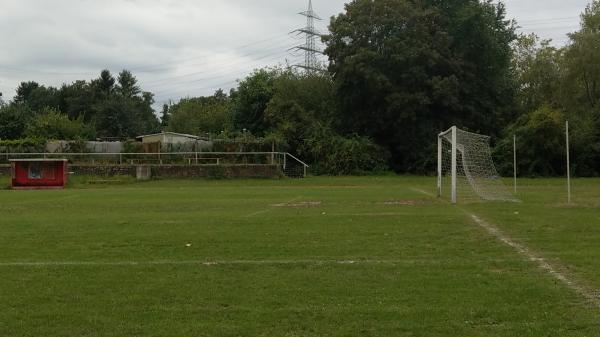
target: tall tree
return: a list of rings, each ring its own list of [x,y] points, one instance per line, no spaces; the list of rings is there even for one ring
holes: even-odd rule
[[[241,82],[237,90],[232,93],[234,101],[234,111],[235,125],[238,130],[246,129],[256,135],[262,136],[271,128],[265,119],[264,113],[269,102],[273,96],[273,89],[275,80],[282,71],[278,69],[261,69],[256,71]]]
[[[214,96],[183,99],[178,103],[169,108],[170,116],[168,130],[170,131],[200,135],[206,133],[218,134],[224,131],[230,131],[233,125],[232,106],[231,99],[221,91],[217,91]]]
[[[371,137],[392,151],[394,169],[401,171],[429,171],[435,166],[431,155],[435,146],[435,134],[453,124],[490,134],[497,134],[510,117],[506,116],[514,98],[515,86],[511,81],[511,41],[515,38],[513,24],[505,19],[505,8],[489,1],[465,0],[459,1],[355,0],[346,5],[345,13],[333,18],[330,25],[330,35],[325,37],[326,52],[330,59],[330,71],[334,76],[337,94],[340,100],[346,130]]]
[[[141,91],[137,83],[137,80],[130,71],[124,70],[119,73],[118,78],[118,84],[116,88],[117,92],[123,96],[127,98],[131,98],[140,94]]]
[[[97,89],[103,98],[107,98],[114,92],[116,80],[112,75],[109,70],[103,70],[101,73],[99,78],[93,81],[93,84]]]

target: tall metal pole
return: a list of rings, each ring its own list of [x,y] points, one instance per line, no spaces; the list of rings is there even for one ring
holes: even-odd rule
[[[442,174],[443,176],[442,168],[443,170],[442,164],[443,156],[442,158],[443,152],[442,146],[443,146],[442,138],[439,134],[438,136],[438,162],[437,171],[438,175],[437,182],[437,191],[438,197],[442,197]]]
[[[513,161],[514,169],[514,193],[517,194],[517,175],[518,171],[517,166],[517,152],[516,137],[516,133],[513,138],[513,145],[514,163]]]
[[[572,197],[571,190],[571,179],[570,158],[570,146],[569,127],[569,123],[567,120],[566,125],[566,142],[567,162],[567,179],[568,199],[568,204],[571,204]]]

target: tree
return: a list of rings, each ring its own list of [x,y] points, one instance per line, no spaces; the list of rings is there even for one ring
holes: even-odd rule
[[[112,97],[111,99],[105,100],[98,103],[93,107],[95,117],[94,122],[98,137],[114,138],[112,137],[125,138],[134,137],[138,135],[138,127],[135,120],[136,114],[135,108],[132,101],[128,100],[123,97]]]
[[[13,100],[15,104],[16,103],[19,104],[23,104],[29,101],[31,94],[35,89],[39,88],[39,84],[36,82],[31,81],[29,82],[23,82],[17,87],[16,91],[16,95]]]
[[[339,117],[333,81],[326,75],[305,75],[286,70],[274,82],[274,95],[269,103],[265,112],[265,119],[271,127],[271,132],[287,146],[288,150],[299,155],[313,164],[313,172],[327,174],[353,174],[386,169],[387,153],[366,137],[355,135],[342,135],[336,131],[335,126]]]
[[[94,118],[92,107],[98,100],[92,85],[82,79],[69,84],[63,84],[59,91],[60,102],[59,106],[59,110],[67,115],[72,120],[83,118],[82,119],[89,123]]]
[[[33,118],[27,127],[25,133],[26,136],[32,138],[39,138],[55,140],[77,140],[81,139],[86,140],[93,139],[94,135],[93,129],[85,125],[83,119],[70,120],[69,117],[52,108],[46,108]]]
[[[59,106],[59,99],[58,90],[53,87],[47,87],[39,85],[37,82],[22,82],[17,89],[17,94],[13,101],[17,104],[26,104],[34,111],[39,111],[47,107],[58,108]]]
[[[563,51],[550,45],[551,41],[547,40],[541,40],[534,34],[519,36],[514,45],[514,51],[513,66],[519,87],[519,104],[523,112],[529,112],[537,109],[544,105],[548,105],[557,108],[561,106],[561,85],[563,78],[561,63],[563,62]]]
[[[13,140],[22,138],[29,121],[32,117],[33,113],[26,105],[20,104],[13,104],[0,107],[0,139],[5,140]]]
[[[512,173],[513,134],[518,136],[519,152],[518,170],[522,176],[555,176],[564,174],[566,166],[565,161],[565,147],[564,143],[565,125],[565,118],[562,112],[546,105],[539,108],[522,116],[506,130],[504,139],[499,144],[496,150],[496,156],[501,164],[500,170],[506,174]]]
[[[476,131],[497,135],[510,119],[516,86],[511,80],[511,42],[515,37],[513,25],[505,19],[504,6],[473,0],[451,1],[355,0],[346,5],[346,11],[331,20],[330,34],[324,38],[338,97],[343,115],[345,132],[352,132],[371,137],[391,151],[393,167],[399,171],[423,172],[432,170],[435,165],[431,155],[435,150],[435,134],[453,124]]]
[[[178,103],[169,108],[170,116],[168,130],[175,132],[194,134],[202,134],[207,133],[218,134],[224,131],[230,131],[233,127],[232,104],[230,98],[221,91],[217,91],[214,96],[183,99]]]
[[[99,78],[93,82],[97,89],[102,95],[105,98],[109,97],[113,92],[115,88],[115,80],[109,70],[103,70],[101,73]],[[129,82],[132,79],[128,79]],[[132,74],[127,74],[130,75]]]
[[[264,112],[269,102],[273,96],[273,88],[275,79],[280,75],[281,69],[259,69],[239,83],[238,89],[231,94],[234,101],[234,115],[235,127],[240,130],[245,129],[250,130],[254,135],[262,136],[266,134],[270,127],[264,117]]]
[[[127,70],[124,70],[119,73],[118,80],[118,84],[116,87],[116,91],[122,96],[127,98],[131,98],[140,94],[141,90],[137,84],[137,79],[133,76],[131,72]]]
[[[161,127],[163,128],[167,128],[170,122],[171,114],[170,109],[171,111],[171,105],[169,104],[163,104],[163,108],[161,114]]]

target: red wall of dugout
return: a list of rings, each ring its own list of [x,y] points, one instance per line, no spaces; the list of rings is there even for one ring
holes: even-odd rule
[[[66,187],[68,177],[68,162],[65,160],[16,160],[11,162],[12,166],[12,189],[57,189]]]

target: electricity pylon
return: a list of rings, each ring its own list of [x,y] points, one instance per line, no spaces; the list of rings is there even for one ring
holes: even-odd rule
[[[295,65],[296,67],[303,68],[308,73],[319,71],[317,58],[315,54],[323,52],[316,48],[316,38],[322,36],[315,28],[314,20],[323,20],[314,12],[312,4],[312,0],[309,0],[308,10],[300,13],[299,14],[306,17],[307,21],[306,27],[296,30],[295,32],[306,35],[306,44],[294,47],[293,49],[304,51],[305,55],[305,60],[304,64]]]

